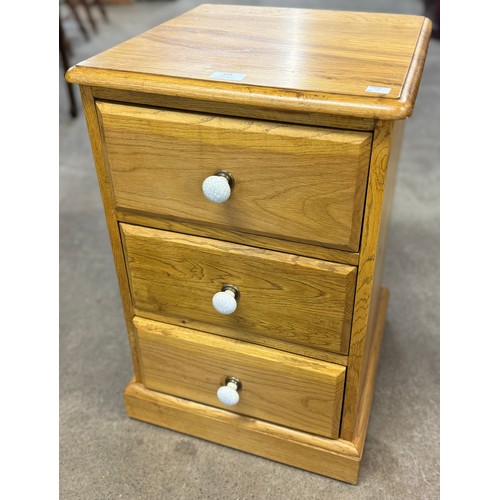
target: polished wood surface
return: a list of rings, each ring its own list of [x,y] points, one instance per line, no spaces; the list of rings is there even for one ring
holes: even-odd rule
[[[354,251],[358,250],[371,142],[371,133],[343,131],[317,127],[310,127],[163,110],[98,102],[98,107],[103,128],[116,206],[229,229]],[[203,181],[217,170],[227,170],[236,181],[230,197],[225,203],[212,203],[205,198],[201,188]]]
[[[264,334],[260,334],[247,330],[233,330],[226,327],[207,323],[193,319],[182,318],[164,313],[161,314],[136,308],[134,311],[136,315],[149,319],[195,330],[207,332],[255,344],[320,360],[337,364],[343,366],[347,366],[348,360],[348,355],[322,350],[308,345],[300,344],[292,344],[286,341],[268,336]]]
[[[334,440],[296,430],[195,402],[145,389],[142,384],[132,381],[125,390],[125,403],[128,416],[140,420],[261,456],[353,484],[357,482],[360,460],[356,450],[352,444],[338,439]]]
[[[351,265],[357,265],[359,261],[359,252],[351,252],[275,238],[206,226],[199,224],[167,219],[163,216],[147,215],[131,210],[116,209],[117,220],[135,225],[143,226],[216,239],[241,244],[258,248],[265,248],[286,253]]]
[[[207,101],[188,98],[142,92],[93,87],[92,92],[95,98],[102,100],[151,106],[172,109],[194,111],[205,113],[248,118],[270,121],[336,128],[351,130],[372,131],[374,127],[374,119],[335,115],[316,112],[300,112],[295,110],[277,109],[254,106],[239,105],[228,102]]]
[[[411,114],[430,36],[431,22],[421,16],[369,13],[214,5],[203,5],[191,11],[81,63],[68,74],[69,81],[88,85],[154,93],[214,101],[315,112],[319,109],[326,113],[358,117],[392,119],[403,118]],[[386,92],[366,92],[369,87],[390,89]],[[214,73],[227,73],[229,77],[213,77]]]
[[[222,444],[354,484],[356,484],[368,426],[371,405],[375,386],[377,365],[384,332],[384,323],[388,300],[388,289],[382,289],[379,295],[374,332],[374,338],[367,365],[367,375],[360,400],[359,411],[353,442],[337,439],[333,440],[294,430],[244,416],[237,416],[230,412],[148,390],[133,380],[125,390],[126,413],[131,417]]]
[[[219,332],[227,330],[230,336],[246,331],[279,339],[294,344],[300,344],[346,355],[349,338],[357,268],[348,266],[187,235],[122,224],[121,228],[130,284],[136,309],[176,316],[179,320],[203,322],[205,331],[211,331],[211,325],[216,325]],[[212,297],[226,283],[238,287],[240,294],[237,310],[232,315],[221,315],[212,306]],[[293,352],[293,344],[288,348]]]
[[[380,285],[378,281],[381,275],[383,260],[383,249],[385,242],[381,235],[381,230],[387,227],[395,179],[395,173],[401,138],[402,125],[391,122],[378,122],[375,129],[366,201],[362,240],[363,244],[361,248],[349,353],[348,371],[343,412],[341,437],[352,442],[359,415],[359,409],[369,356],[369,349],[374,333],[378,309]]]
[[[205,5],[71,68],[66,79],[80,84],[127,324],[136,376],[124,393],[129,416],[355,484],[365,443],[389,292],[381,286],[382,268],[403,125],[401,120],[413,112],[432,26],[424,17],[292,9]],[[224,167],[237,180],[230,199],[221,205],[210,204],[201,193],[203,179]],[[210,299],[225,284],[237,285],[241,293],[236,312],[226,317],[216,312]],[[230,411],[221,407],[215,393],[228,375],[242,379],[241,401]],[[367,93],[368,86],[387,87],[387,92]]]
[[[94,161],[110,240],[121,297],[134,369],[137,381],[142,381],[141,369],[137,349],[137,339],[135,329],[132,323],[133,309],[121,239],[118,223],[115,216],[111,185],[111,181],[105,166],[104,151],[102,140],[102,133],[100,129],[95,102],[89,87],[80,86],[81,94]]]
[[[361,385],[361,392],[352,442],[361,457],[363,456],[365,442],[368,426],[371,407],[375,389],[377,370],[381,346],[383,339],[386,316],[389,298],[389,293],[388,289],[381,286],[377,295],[378,301],[374,307],[375,313],[374,312],[375,320],[371,337],[370,349],[366,353],[365,376]]]
[[[378,237],[372,288],[372,298],[370,302],[370,309],[367,326],[363,360],[362,381],[366,375],[366,364],[371,350],[374,337],[375,323],[378,319],[377,314],[377,305],[379,301],[379,294],[383,291],[382,281],[386,246],[396,183],[397,170],[404,131],[405,121],[395,121],[393,125],[391,133],[391,148],[387,168],[387,175],[385,183],[380,225]],[[376,147],[375,152],[380,151]],[[374,161],[378,158],[373,158]]]
[[[136,317],[134,321],[138,334],[145,387],[165,393],[217,407],[228,409],[236,413],[254,417],[323,436],[336,438],[338,434],[345,373],[344,367],[238,341]],[[238,378],[242,385],[239,402],[234,407],[227,407],[218,400],[217,391],[229,376]]]

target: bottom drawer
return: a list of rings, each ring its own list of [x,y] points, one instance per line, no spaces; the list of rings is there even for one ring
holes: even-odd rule
[[[221,408],[225,408],[238,413],[324,436],[334,438],[338,437],[345,376],[345,367],[235,340],[136,317],[134,321],[138,334],[144,387]],[[230,398],[240,399],[234,406],[228,406],[220,402],[217,395],[219,388],[225,385],[231,376],[240,381],[236,397],[233,384],[225,391]]]

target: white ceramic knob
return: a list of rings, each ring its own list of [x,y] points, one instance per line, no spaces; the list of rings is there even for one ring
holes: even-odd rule
[[[229,315],[235,312],[237,308],[237,300],[239,295],[237,289],[230,285],[226,285],[222,287],[222,290],[214,294],[212,301],[213,307],[220,313],[225,315]]]
[[[239,395],[238,391],[241,387],[241,383],[236,379],[232,377],[228,377],[226,380],[226,385],[220,387],[217,391],[217,396],[220,402],[225,405],[230,406],[236,405],[239,401]]]
[[[202,189],[205,196],[209,201],[216,203],[222,203],[228,200],[231,194],[231,188],[233,183],[231,175],[224,171],[219,171],[205,179],[202,185]]]

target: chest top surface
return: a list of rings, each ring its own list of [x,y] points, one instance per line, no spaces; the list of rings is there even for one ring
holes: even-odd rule
[[[205,4],[79,64],[68,73],[68,80],[76,83],[205,99],[211,94],[214,100],[233,102],[252,99],[262,105],[271,100],[280,101],[279,106],[315,111],[315,107],[326,106],[330,112],[347,115],[392,119],[403,118],[411,114],[419,83],[430,34],[430,22],[422,16],[335,11]]]

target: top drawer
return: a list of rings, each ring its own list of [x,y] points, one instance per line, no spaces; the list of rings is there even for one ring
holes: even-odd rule
[[[358,251],[371,143],[371,133],[345,131],[261,121],[98,102],[97,105],[104,135],[116,207],[212,225],[218,227],[353,251]],[[235,179],[230,199],[223,203],[214,203],[207,200],[202,191],[203,180],[218,170],[226,170]]]

